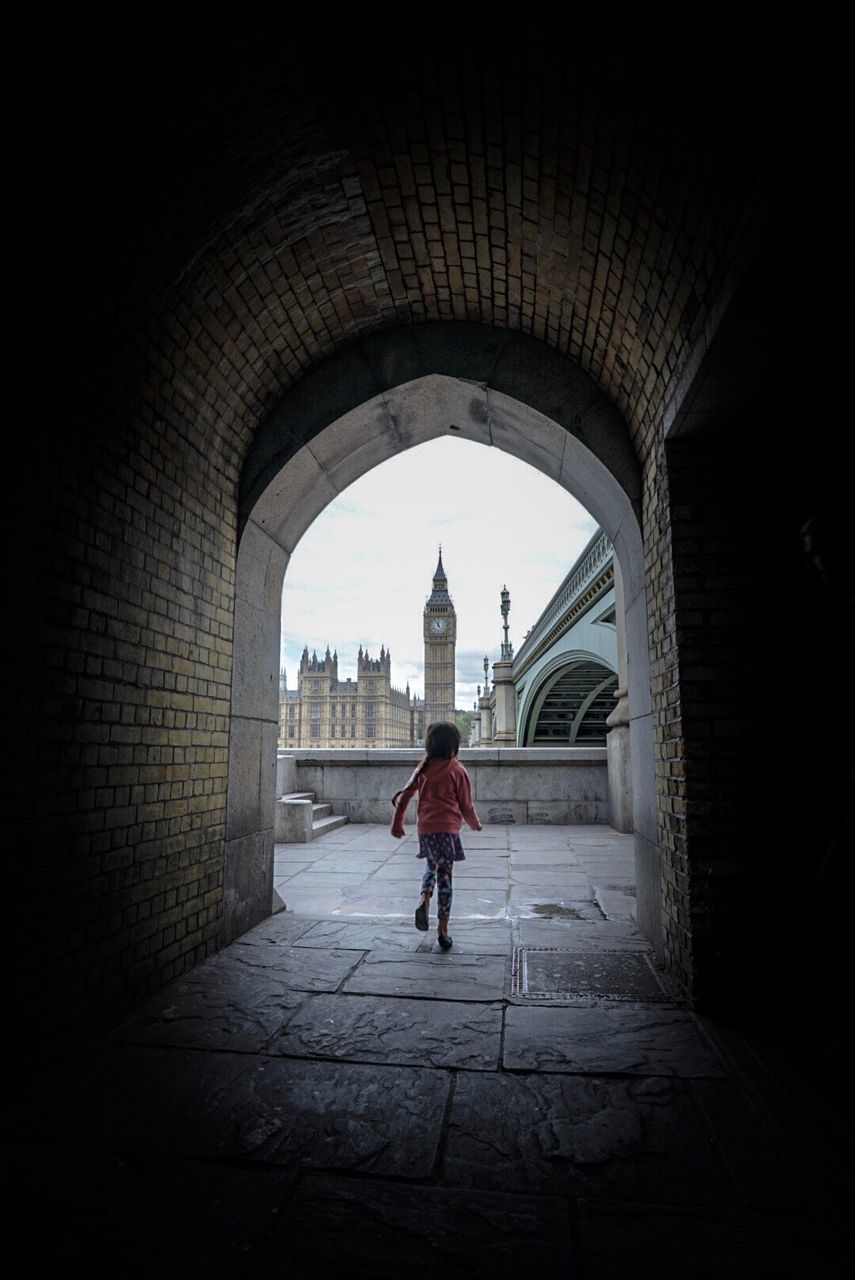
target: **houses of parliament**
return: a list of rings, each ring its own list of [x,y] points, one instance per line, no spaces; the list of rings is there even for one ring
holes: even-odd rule
[[[456,616],[440,551],[431,591],[423,610],[425,693],[424,700],[410,693],[409,683],[403,691],[392,686],[390,652],[381,646],[379,657],[373,657],[359,645],[356,679],[339,680],[337,650],[331,654],[328,646],[322,658],[304,648],[299,669],[297,690],[288,690],[284,673],[280,678],[279,748],[387,748],[417,746],[423,744],[426,725],[438,720],[454,720]]]

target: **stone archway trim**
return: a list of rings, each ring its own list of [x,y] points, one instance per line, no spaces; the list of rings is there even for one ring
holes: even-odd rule
[[[659,947],[659,875],[643,547],[640,528],[641,470],[621,415],[588,376],[545,345],[521,335],[473,324],[438,322],[375,333],[340,351],[287,392],[259,429],[246,462],[241,483],[226,836],[224,940],[230,940],[269,914],[272,884],[281,587],[290,555],[303,533],[329,502],[361,475],[393,455],[443,434],[502,448],[548,475],[576,496],[609,535],[624,582],[635,828],[643,929]]]

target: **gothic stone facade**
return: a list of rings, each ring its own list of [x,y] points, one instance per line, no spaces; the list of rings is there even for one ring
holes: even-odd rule
[[[281,690],[279,744],[280,748],[365,748],[404,747],[420,745],[424,735],[424,701],[410,695],[409,684],[404,691],[394,688],[391,681],[391,653],[381,646],[379,658],[373,658],[359,646],[356,679],[339,680],[337,651],[331,654],[328,646],[323,659],[303,648],[296,691]]]

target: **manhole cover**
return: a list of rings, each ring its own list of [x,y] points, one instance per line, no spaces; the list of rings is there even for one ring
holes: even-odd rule
[[[585,951],[553,949],[515,948],[512,989],[514,995],[541,1000],[565,1000],[581,997],[650,1001],[666,1000],[670,997],[645,954],[634,952]]]

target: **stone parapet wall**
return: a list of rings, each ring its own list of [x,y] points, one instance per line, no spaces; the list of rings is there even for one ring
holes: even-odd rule
[[[605,748],[484,749],[461,750],[460,758],[469,773],[476,808],[483,824],[607,824],[608,816],[607,753]],[[418,750],[307,750],[292,753],[296,767],[296,790],[315,792],[317,799],[331,805],[334,813],[347,815],[353,823],[385,823],[391,820],[390,796],[403,787],[422,755]],[[415,822],[415,805],[409,810],[408,823]]]

